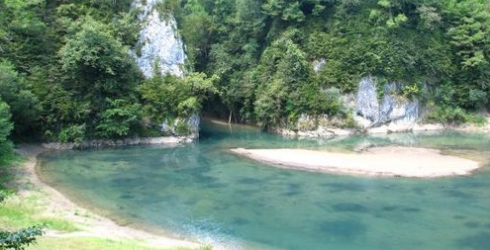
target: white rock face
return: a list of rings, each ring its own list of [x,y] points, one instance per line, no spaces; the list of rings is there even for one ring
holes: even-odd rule
[[[322,59],[316,60],[313,62],[313,69],[315,73],[317,73],[322,70],[322,69],[325,65],[326,64],[326,60],[324,58],[320,58]]]
[[[161,131],[164,132],[172,134],[176,134],[176,130],[177,126],[182,120],[186,123],[187,127],[192,134],[197,134],[199,133],[200,123],[200,116],[196,114],[194,114],[187,118],[178,118],[172,123],[174,124],[170,124],[168,120],[163,121],[160,128]]]
[[[368,133],[375,133],[398,132],[411,130],[419,120],[420,116],[419,107],[419,102],[416,100],[411,101],[394,94],[399,92],[399,85],[395,83],[390,83],[385,86],[383,90],[383,97],[381,101],[378,101],[376,86],[376,81],[371,77],[367,77],[360,80],[356,101],[355,116],[354,118],[360,127],[368,129]]]
[[[185,60],[184,46],[182,40],[177,33],[177,27],[175,19],[171,14],[167,20],[163,20],[160,16],[156,8],[157,4],[165,0],[135,0],[132,7],[140,9],[139,19],[142,23],[142,28],[139,34],[138,46],[141,47],[141,54],[138,55],[139,52],[132,52],[140,69],[147,78],[151,78],[154,74],[154,68],[155,62],[158,62],[162,74],[171,74],[176,76],[183,77],[183,67]],[[146,2],[144,6],[141,2]]]

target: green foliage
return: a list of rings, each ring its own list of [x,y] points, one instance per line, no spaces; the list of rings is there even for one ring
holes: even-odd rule
[[[324,1],[320,0],[265,0],[261,1],[243,0],[222,0],[218,1],[182,1],[177,10],[181,33],[190,49],[190,68],[219,76],[220,80],[216,84],[220,94],[218,98],[211,99],[211,104],[206,105],[207,111],[223,117],[234,114],[240,120],[259,123],[266,127],[289,123],[302,113],[315,114],[326,113],[330,114],[341,113],[341,109],[327,105],[328,98],[323,90],[333,87],[343,93],[355,91],[361,77],[371,75],[391,81],[415,83],[404,88],[401,93],[407,98],[429,99],[436,95],[425,91],[437,92],[438,86],[446,86],[455,92],[451,103],[464,109],[479,109],[488,105],[485,95],[489,95],[488,32],[488,6],[485,1],[478,0],[460,1],[408,0],[369,0],[365,1],[353,0]],[[325,65],[316,73],[311,72],[312,61],[324,59]],[[205,23],[200,30],[195,30],[199,23]]]
[[[97,101],[101,101],[101,98],[105,99],[105,95],[116,95],[134,88],[137,77],[135,66],[122,44],[114,38],[107,26],[89,18],[83,22],[80,30],[67,40],[65,46],[61,48],[60,53],[63,68],[72,78],[76,80],[71,87],[90,97]]]
[[[441,24],[442,22],[442,17],[441,15],[435,7],[426,5],[421,5],[417,7],[417,11],[419,14],[422,24],[425,29],[433,30],[436,26]]]
[[[71,142],[75,142],[79,143],[83,142],[84,138],[85,138],[86,128],[85,124],[81,124],[83,125],[71,125],[65,128],[60,132],[58,137],[59,141],[64,143]]]
[[[284,21],[297,22],[304,22],[308,14],[319,15],[325,8],[325,4],[329,1],[319,0],[306,0],[302,1],[292,0],[267,0],[262,6],[264,12],[271,16],[279,18]]]
[[[140,78],[135,65],[120,41],[114,38],[108,26],[87,17],[79,30],[70,37],[60,51],[63,69],[71,78],[71,83],[66,87],[74,93],[80,103],[87,108],[85,112],[80,113],[80,120],[86,124],[86,137],[115,138],[127,136],[138,119],[137,111],[139,104],[132,105],[126,104],[134,100],[136,85]],[[111,100],[114,97],[122,97],[119,99]]]
[[[162,76],[158,74],[154,77],[146,80],[137,88],[143,99],[143,112],[145,117],[149,120],[160,125],[165,120],[177,117],[189,117],[194,114],[199,114],[203,104],[210,96],[218,93],[213,83],[218,79],[216,76],[210,77],[203,73],[192,73],[184,79],[175,76],[169,75]]]
[[[37,236],[40,236],[44,233],[40,227],[29,227],[31,228],[24,229],[14,232],[0,230],[0,248],[2,249],[23,250],[30,245],[35,244]]]
[[[8,61],[0,61],[0,98],[4,100],[10,107],[12,114],[12,121],[16,124],[15,129],[18,135],[29,128],[29,125],[35,122],[39,116],[39,112],[38,99],[29,89],[24,78],[20,76],[17,71],[15,71],[13,64]]]
[[[137,126],[140,116],[139,111],[141,107],[138,103],[131,104],[122,99],[110,100],[112,99],[107,99],[108,105],[109,107],[101,113],[101,119],[99,123],[96,128],[97,132],[96,133],[99,137],[104,138],[120,138],[129,136],[131,132]]]
[[[10,110],[9,106],[0,99],[0,166],[4,165],[11,157],[12,153],[12,145],[8,138],[13,128],[13,125],[10,119],[11,117]],[[0,172],[1,174],[1,169]]]
[[[260,125],[264,127],[274,125],[286,125],[281,123],[282,119],[286,116],[286,112],[284,112],[285,107],[285,103],[288,95],[287,91],[287,87],[284,82],[280,79],[276,79],[265,87],[265,86],[260,90],[258,98],[254,104],[255,108],[255,114]]]
[[[177,135],[189,135],[191,133],[190,129],[185,121],[181,119],[180,119],[178,120],[177,121],[177,125],[176,123],[175,131]]]
[[[420,95],[420,89],[418,85],[416,84],[410,84],[412,85],[407,85],[403,87],[402,92],[402,96],[409,99],[413,100],[414,99]]]
[[[280,125],[284,117],[287,115],[295,117],[307,108],[308,102],[302,97],[302,89],[311,87],[310,72],[309,66],[305,55],[293,41],[289,39],[284,41],[280,38],[265,52],[260,63],[259,70],[257,97],[255,113],[264,128],[271,125]]]
[[[427,121],[431,122],[452,123],[459,124],[463,123],[467,121],[466,116],[466,114],[463,109],[462,109],[458,107],[454,108],[455,107],[434,107],[430,112],[427,117]]]
[[[138,10],[131,10],[132,0],[84,0],[70,1],[22,0],[2,0],[0,4],[0,97],[10,108],[11,120],[14,124],[13,138],[25,137],[46,140],[79,141],[95,138],[119,138],[155,130],[155,124],[204,112],[245,122],[255,122],[265,127],[291,125],[303,114],[349,118],[340,103],[340,96],[356,90],[360,78],[369,75],[395,82],[411,83],[401,90],[405,98],[416,98],[447,109],[436,110],[434,117],[449,121],[462,120],[459,108],[464,112],[488,109],[490,90],[490,13],[487,0],[279,0],[165,0],[156,6],[165,20],[173,14],[177,20],[179,31],[186,45],[187,72],[192,72],[184,79],[168,76],[159,76],[144,80],[128,52],[130,48],[138,54],[137,40],[141,24],[137,18]],[[314,61],[325,61],[317,73],[312,70]],[[138,104],[142,110],[137,112]]]
[[[453,105],[439,106],[435,106],[432,102],[428,107],[429,112],[426,118],[427,122],[436,122],[446,124],[455,124],[457,125],[465,123],[470,123],[478,125],[485,125],[487,121],[483,115],[476,113],[467,111],[459,107],[454,107]]]

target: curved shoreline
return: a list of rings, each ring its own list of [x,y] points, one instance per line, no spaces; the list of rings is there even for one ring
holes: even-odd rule
[[[134,240],[141,241],[144,246],[159,248],[181,248],[185,247],[190,248],[198,248],[203,245],[193,242],[155,234],[129,227],[119,225],[111,219],[95,214],[73,202],[59,191],[45,183],[40,179],[36,172],[36,167],[39,162],[38,156],[49,150],[38,145],[21,145],[17,151],[29,159],[23,164],[19,174],[21,178],[16,177],[16,184],[19,188],[20,195],[25,196],[37,195],[42,198],[43,213],[48,216],[53,216],[60,217],[76,224],[82,230],[71,233],[62,233],[55,231],[47,231],[45,236],[54,238],[73,237],[92,237],[116,240]]]
[[[391,146],[385,147],[371,148],[364,152],[360,153],[337,153],[325,151],[306,150],[298,149],[246,149],[240,148],[230,150],[234,153],[262,163],[282,168],[314,172],[360,175],[375,176],[398,177],[427,178],[468,175],[480,167],[478,162],[453,156],[442,155],[439,150],[422,148],[415,148]]]

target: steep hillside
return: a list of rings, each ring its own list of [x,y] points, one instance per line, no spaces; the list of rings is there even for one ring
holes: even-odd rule
[[[174,1],[170,6],[177,17],[181,33],[187,45],[191,69],[218,75],[220,80],[216,84],[221,94],[206,106],[208,112],[242,121],[258,123],[264,126],[288,126],[295,123],[302,115],[322,115],[337,116],[345,121],[342,126],[352,125],[349,120],[353,110],[342,106],[341,96],[358,91],[362,77],[377,77],[377,92],[380,99],[387,84],[396,83],[398,87],[390,89],[391,93],[409,101],[417,100],[430,111],[424,115],[431,121],[452,122],[465,122],[474,118],[466,112],[479,111],[488,106],[488,99],[490,79],[489,51],[490,41],[490,2],[485,0],[456,1],[412,0],[306,0],[302,1],[282,0],[264,0]]]
[[[35,138],[47,141],[81,141],[87,139],[110,139],[137,136],[192,133],[199,122],[196,116],[202,112],[239,122],[255,123],[265,127],[297,128],[302,117],[320,118],[337,127],[373,126],[401,119],[396,112],[403,112],[418,119],[448,123],[482,121],[475,114],[489,107],[490,81],[490,2],[486,0],[363,0],[137,0],[66,1],[56,0],[0,0],[0,96],[4,111],[14,124],[13,138]],[[373,83],[368,92],[359,92],[367,78]],[[10,129],[9,119],[4,119],[6,134]],[[374,106],[369,110],[359,106],[363,103]]]

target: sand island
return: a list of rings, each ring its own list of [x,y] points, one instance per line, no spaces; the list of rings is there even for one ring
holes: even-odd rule
[[[308,171],[347,174],[379,176],[430,178],[460,175],[467,175],[480,167],[478,162],[454,156],[444,155],[438,150],[432,149],[395,146],[388,147],[374,147],[360,153],[343,153],[313,150],[295,149],[243,149],[245,148],[232,149],[232,152],[257,161],[278,167]]]

